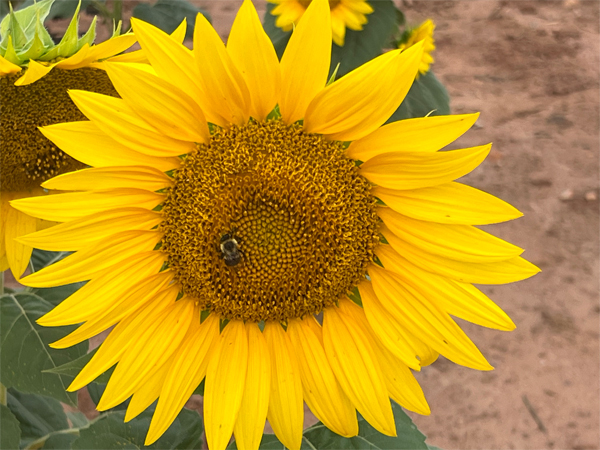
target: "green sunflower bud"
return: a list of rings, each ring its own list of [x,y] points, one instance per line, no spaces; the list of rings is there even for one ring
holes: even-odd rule
[[[9,14],[4,17],[0,23],[0,55],[10,62],[20,66],[27,64],[29,60],[50,61],[70,57],[87,44],[91,46],[94,42],[96,31],[96,17],[93,21],[85,35],[79,38],[78,27],[80,3],[77,7],[74,15],[60,43],[55,44],[43,24],[55,0],[44,0],[14,12],[11,5]]]

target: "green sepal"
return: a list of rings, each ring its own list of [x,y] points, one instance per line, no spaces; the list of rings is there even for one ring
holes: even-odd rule
[[[12,46],[14,54],[19,54],[20,60],[13,63],[19,64],[28,59],[27,49],[32,47],[35,36],[44,44],[46,49],[50,48],[54,45],[51,38],[43,26],[44,21],[48,15],[54,0],[43,0],[30,6],[17,11],[13,11],[11,6],[10,12],[4,17],[0,23],[0,55],[8,59],[5,54],[9,52],[9,40],[12,40]]]
[[[5,59],[12,63],[17,65],[21,64],[19,57],[16,53],[12,42],[12,37],[10,36],[9,35],[8,40],[7,48],[4,55],[2,55]]]
[[[85,34],[79,41],[77,47],[77,51],[81,50],[85,44],[92,46],[94,42],[96,35],[97,16],[94,17],[87,32]],[[114,38],[114,33],[113,36]]]
[[[49,61],[61,57],[68,57],[74,54],[78,49],[78,22],[81,3],[80,0],[72,18],[59,44],[39,59],[45,61]]]
[[[24,31],[21,26],[17,19],[11,4],[10,6],[9,18],[9,22],[10,36],[12,37],[13,45],[17,48],[23,48],[27,43],[27,38]]]

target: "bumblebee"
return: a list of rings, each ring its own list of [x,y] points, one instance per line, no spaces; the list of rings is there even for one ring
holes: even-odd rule
[[[233,233],[228,233],[222,236],[220,240],[220,248],[222,255],[224,261],[227,266],[232,267],[237,266],[241,262],[243,254],[237,245],[239,245],[238,240],[234,237]]]

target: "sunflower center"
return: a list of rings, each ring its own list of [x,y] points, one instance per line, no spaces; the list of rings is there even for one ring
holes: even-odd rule
[[[184,293],[198,300],[201,306],[228,318],[254,321],[287,319],[317,313],[347,293],[364,275],[378,241],[378,220],[369,184],[358,172],[354,162],[346,157],[341,143],[328,141],[317,135],[305,133],[300,125],[288,126],[276,120],[222,130],[213,135],[208,145],[198,145],[197,150],[187,156],[174,178],[174,185],[169,191],[163,209],[165,218],[160,228],[165,234],[162,245]]]
[[[63,70],[56,68],[35,83],[24,86],[14,86],[14,83],[23,73],[0,77],[0,147],[1,163],[0,168],[1,190],[5,192],[31,190],[53,176],[81,168],[83,165],[65,154],[41,134],[37,127],[58,123],[85,120],[84,116],[69,98],[67,89],[80,89],[118,96],[105,72],[99,69],[85,68],[70,70]]]

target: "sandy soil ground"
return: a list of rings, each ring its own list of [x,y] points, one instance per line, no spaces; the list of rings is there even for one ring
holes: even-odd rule
[[[482,287],[514,320],[518,328],[508,334],[463,323],[465,329],[496,368],[493,372],[476,372],[441,359],[417,375],[433,410],[429,418],[410,414],[431,444],[447,449],[598,449],[599,445],[599,253],[599,3],[594,0],[517,1],[482,0],[442,1],[404,0],[400,5],[410,23],[417,24],[429,17],[436,23],[436,64],[432,67],[451,93],[453,113],[482,112],[477,125],[455,145],[460,148],[494,142],[489,160],[463,180],[510,202],[526,214],[522,219],[487,229],[527,250],[525,256],[544,271],[532,279],[508,286]],[[226,38],[240,1],[218,0],[195,0],[198,5],[209,11],[220,34]],[[199,407],[200,398],[189,405]]]

